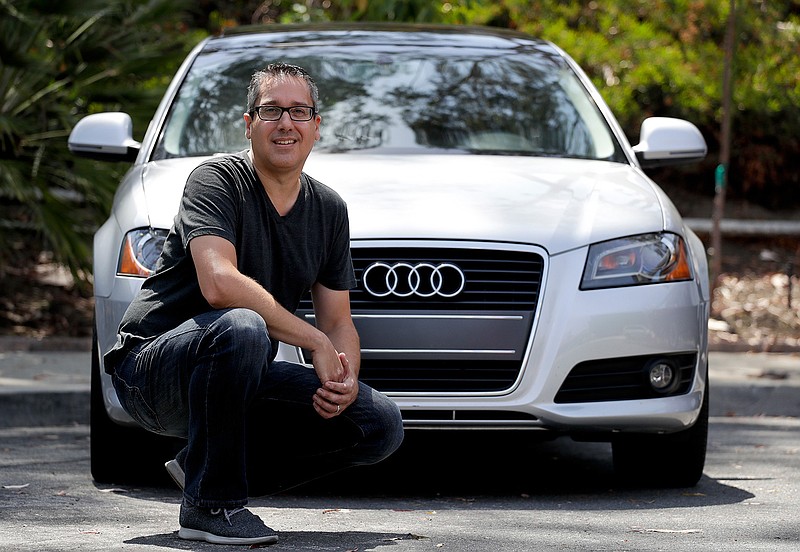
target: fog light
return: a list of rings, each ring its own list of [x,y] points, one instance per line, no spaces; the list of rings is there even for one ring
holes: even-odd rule
[[[674,367],[669,363],[662,361],[656,361],[649,366],[648,371],[648,377],[649,383],[653,390],[661,394],[670,392],[675,386],[676,380]]]

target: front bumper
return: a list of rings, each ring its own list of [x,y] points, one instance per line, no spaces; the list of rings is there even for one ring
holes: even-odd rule
[[[476,392],[385,392],[400,406],[407,428],[520,429],[550,430],[563,433],[674,432],[690,427],[698,417],[706,390],[708,302],[695,281],[584,291],[578,289],[586,252],[582,249],[548,258],[547,276],[542,285],[538,305],[516,379],[502,389]],[[693,355],[694,361],[690,381],[679,395],[665,397],[607,401],[566,402],[555,399],[572,369],[582,363],[603,359],[622,359],[673,354]],[[111,298],[97,298],[96,305],[100,352],[108,350],[113,344],[119,319],[141,283],[138,279],[117,277]],[[104,395],[109,416],[118,423],[128,424],[132,421],[121,408],[108,378],[103,377]],[[279,359],[303,362],[302,352],[293,347],[281,346]],[[490,368],[493,360],[487,357],[484,361]]]

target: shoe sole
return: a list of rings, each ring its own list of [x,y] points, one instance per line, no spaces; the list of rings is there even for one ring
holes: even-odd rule
[[[173,459],[166,462],[164,467],[173,480],[183,492],[185,488],[185,474],[183,470],[180,466],[177,460]]]
[[[182,539],[186,540],[203,541],[215,544],[273,544],[278,542],[278,535],[271,535],[259,537],[227,537],[214,534],[199,530],[181,527],[177,535]]]

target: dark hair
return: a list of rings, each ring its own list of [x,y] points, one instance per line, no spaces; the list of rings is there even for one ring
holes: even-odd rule
[[[313,103],[313,107],[317,107],[319,96],[318,88],[313,79],[307,71],[299,66],[279,62],[269,64],[263,69],[255,72],[252,76],[247,92],[247,112],[252,115],[261,94],[263,83],[268,80],[275,78],[279,79],[287,77],[292,77],[304,80],[308,87],[311,98]]]

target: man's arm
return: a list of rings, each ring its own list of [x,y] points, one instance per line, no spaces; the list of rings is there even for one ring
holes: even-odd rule
[[[289,344],[304,348],[312,352],[314,367],[320,380],[324,384],[329,381],[342,382],[347,376],[337,350],[330,338],[321,330],[303,321],[282,307],[269,292],[254,280],[238,271],[235,247],[228,240],[215,236],[199,236],[190,241],[189,246],[195,265],[201,292],[208,303],[215,309],[234,308],[248,308],[260,314],[265,321],[272,337]],[[348,342],[344,337],[343,345]]]
[[[332,290],[318,283],[312,287],[312,297],[317,328],[329,337],[337,351],[345,353],[348,359],[351,368],[357,377],[359,372],[360,362],[360,340],[351,316],[349,290]]]
[[[332,290],[318,283],[311,289],[317,328],[329,337],[335,347],[343,357],[342,362],[345,369],[345,376],[342,381],[328,381],[318,390],[314,398],[315,408],[320,415],[327,418],[337,415],[356,400],[358,392],[358,376],[360,365],[360,340],[351,316],[349,290]]]

